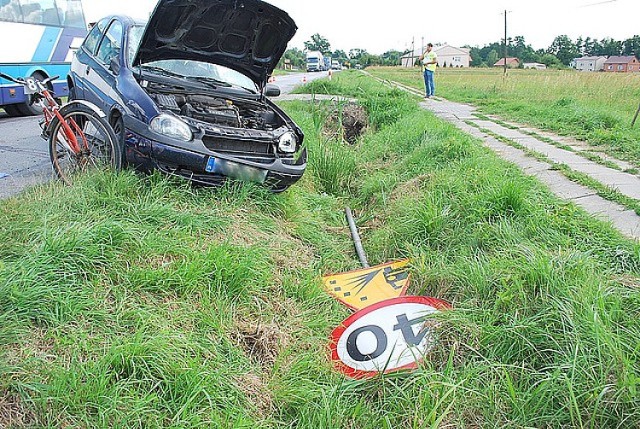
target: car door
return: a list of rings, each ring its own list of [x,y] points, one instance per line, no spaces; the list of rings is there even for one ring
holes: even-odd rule
[[[84,99],[85,99],[95,104],[105,112],[108,112],[118,98],[114,89],[116,76],[111,67],[111,61],[115,59],[118,62],[121,56],[123,35],[123,24],[115,18],[109,25],[96,50],[92,64],[90,62],[85,72],[85,78]]]
[[[95,61],[94,57],[100,41],[104,35],[104,33],[109,22],[107,19],[103,19],[92,27],[82,44],[76,53],[71,65],[71,74],[74,85],[73,98],[80,99],[85,99],[85,89],[86,85],[85,80],[89,69],[94,66]]]

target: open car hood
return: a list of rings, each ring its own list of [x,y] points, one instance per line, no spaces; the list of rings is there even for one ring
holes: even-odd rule
[[[288,43],[298,28],[286,12],[260,0],[159,0],[142,37],[139,49],[133,62],[134,66],[158,60],[178,59],[193,60],[217,64],[233,69],[246,75],[262,88],[286,49]]]

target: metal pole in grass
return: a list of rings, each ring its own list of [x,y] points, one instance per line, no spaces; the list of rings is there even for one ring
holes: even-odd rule
[[[632,121],[631,126],[633,128],[637,119],[640,114],[640,104],[636,112]]]
[[[503,57],[504,63],[504,75],[508,74],[507,73],[507,14],[507,10],[505,10],[504,13],[504,59]]]
[[[366,254],[363,247],[353,216],[351,209],[348,207],[346,207],[345,211],[355,248],[357,254],[364,269],[365,268],[369,268],[370,266],[367,260]]]

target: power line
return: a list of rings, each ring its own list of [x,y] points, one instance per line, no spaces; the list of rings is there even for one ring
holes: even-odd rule
[[[583,8],[595,6],[605,4],[616,2],[619,0],[604,0],[606,1],[602,1],[585,5],[577,7],[579,8]]]

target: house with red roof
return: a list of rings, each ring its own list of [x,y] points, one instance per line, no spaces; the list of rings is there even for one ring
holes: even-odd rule
[[[640,72],[640,61],[634,56],[610,56],[604,64],[604,72],[618,72],[622,73],[627,72]]]
[[[508,68],[518,68],[520,64],[520,62],[518,58],[514,57],[507,57],[506,59],[506,63]],[[505,58],[501,58],[500,60],[496,62],[493,66],[496,67],[504,67],[505,63]]]

